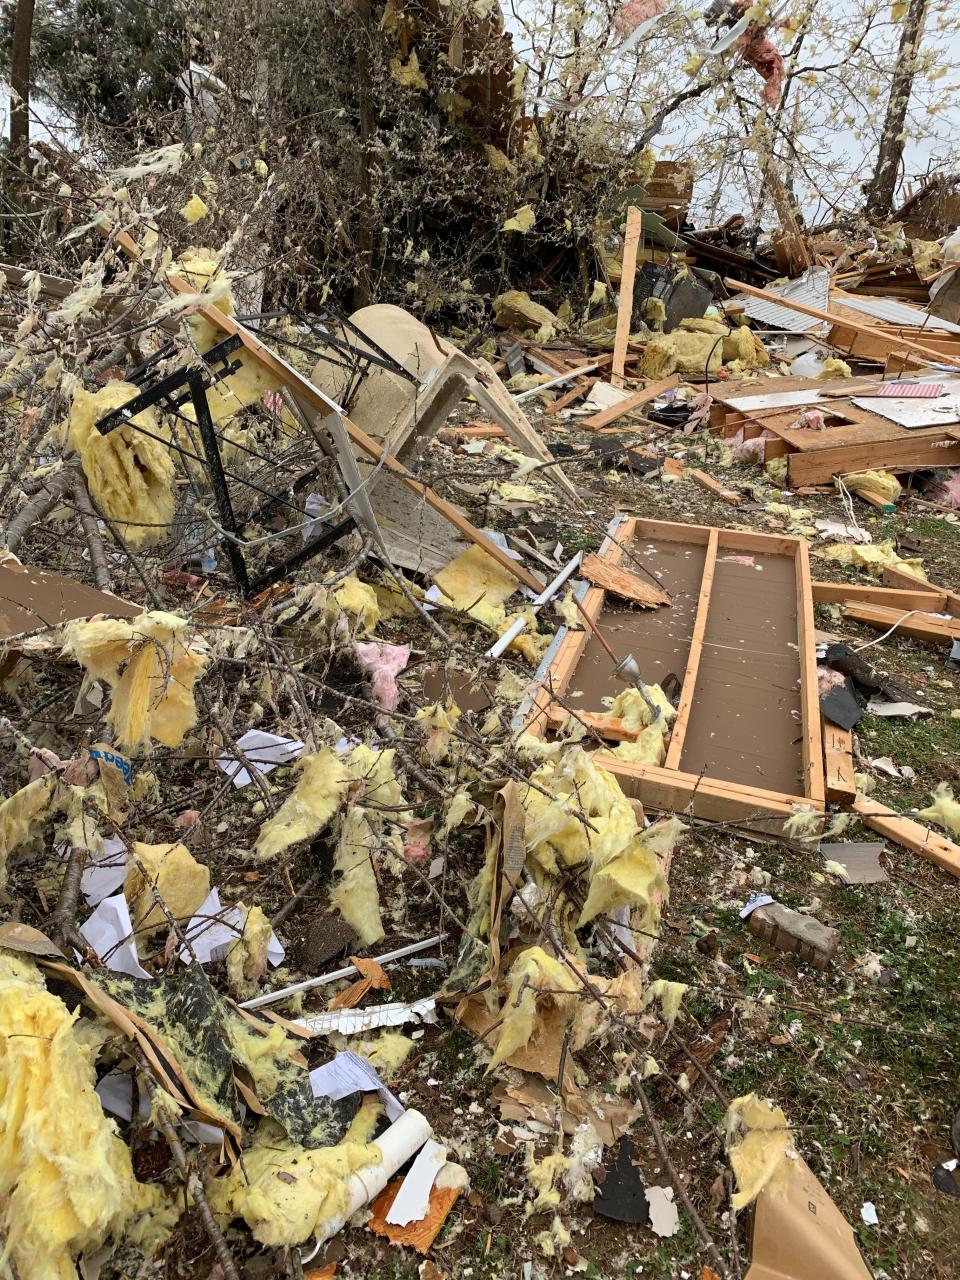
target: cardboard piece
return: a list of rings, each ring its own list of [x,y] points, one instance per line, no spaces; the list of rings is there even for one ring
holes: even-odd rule
[[[65,575],[21,564],[14,556],[8,554],[0,563],[0,640],[44,627],[54,627],[71,620],[103,614],[129,618],[141,615],[142,607],[87,586]]]
[[[871,1280],[871,1273],[860,1254],[853,1231],[803,1159],[799,1157],[789,1163],[790,1174],[786,1190],[778,1194],[764,1187],[755,1203],[753,1228],[752,1261],[746,1280],[859,1280]]]

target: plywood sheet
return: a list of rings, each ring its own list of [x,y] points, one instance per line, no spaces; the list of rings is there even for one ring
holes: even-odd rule
[[[801,714],[796,571],[794,557],[755,553],[731,553],[721,550],[717,560],[698,677],[680,764],[681,771],[799,796],[805,794],[800,725]]]

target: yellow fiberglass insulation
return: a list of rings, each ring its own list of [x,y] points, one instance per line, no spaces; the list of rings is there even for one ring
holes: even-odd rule
[[[743,370],[769,366],[772,359],[760,340],[751,329],[744,325],[733,328],[723,340],[722,349],[722,359],[724,363],[738,362]]]
[[[240,368],[229,376],[207,388],[207,401],[214,424],[224,423],[245,408],[261,401],[267,392],[279,390],[281,382],[264,369],[262,365],[242,351],[231,357],[231,362],[239,362]],[[188,421],[196,423],[196,411],[191,401],[179,410]],[[180,428],[182,435],[181,443],[187,448],[193,448],[190,437]],[[229,451],[224,451],[225,460],[229,460]],[[224,335],[219,334],[217,340],[222,339]]]
[[[424,750],[430,761],[436,763],[444,759],[448,751],[451,739],[462,712],[451,699],[445,708],[438,703],[420,709],[416,714],[415,718],[422,726],[426,735]]]
[[[766,1186],[775,1191],[785,1189],[789,1176],[789,1161],[797,1157],[784,1111],[752,1093],[736,1099],[731,1103],[726,1116],[727,1150],[739,1189],[731,1198],[732,1206],[738,1211],[749,1205]]]
[[[558,1006],[568,1020],[573,1019],[577,1006],[577,999],[558,992],[578,993],[581,986],[571,969],[561,961],[547,954],[542,948],[535,946],[529,948],[518,957],[510,972],[509,990],[502,1007],[502,1016],[496,1048],[487,1069],[488,1073],[530,1042],[535,1035],[538,1019],[542,1014],[542,1005]]]
[[[382,1156],[377,1144],[342,1143],[338,1146],[311,1150],[280,1140],[263,1138],[244,1152],[243,1161],[225,1178],[212,1181],[207,1188],[213,1211],[227,1218],[243,1218],[258,1243],[275,1248],[299,1245],[316,1236],[323,1227],[344,1220],[349,1206],[349,1177],[356,1169],[381,1162]]]
[[[547,308],[531,300],[526,293],[514,289],[497,296],[493,301],[495,323],[502,328],[516,329],[522,332],[534,331],[534,341],[545,342],[556,336],[559,320],[557,316]]]
[[[241,936],[230,947],[226,956],[226,969],[231,989],[241,995],[248,996],[252,994],[267,968],[267,951],[272,932],[270,922],[260,907],[255,905],[247,910]]]
[[[927,581],[920,558],[902,558],[896,550],[891,539],[877,544],[842,543],[830,545],[819,552],[823,557],[845,565],[864,569],[877,578],[881,576],[883,569],[889,567],[897,568],[912,575],[921,581]]]
[[[723,338],[720,334],[695,332],[678,329],[668,335],[656,334],[648,340],[641,367],[642,376],[654,379],[661,379],[676,371],[704,373],[717,371],[722,365]]]
[[[639,830],[633,807],[624,795],[615,777],[600,766],[578,745],[567,745],[543,762],[530,778],[540,789],[521,789],[521,799],[526,816],[525,835],[527,854],[548,873],[555,873],[559,863],[573,867],[588,860],[603,864],[631,846]],[[595,829],[588,829],[577,815],[581,811]]]
[[[938,824],[946,828],[956,835],[960,835],[960,802],[955,800],[952,789],[948,783],[940,782],[932,793],[933,803],[925,809],[919,811],[918,816],[927,820]]]
[[[317,753],[303,756],[299,763],[299,781],[278,812],[263,823],[253,852],[257,859],[264,860],[282,852],[294,843],[311,838],[326,827],[340,807],[347,792],[349,775],[343,763],[333,750],[326,746]]]
[[[210,873],[208,868],[198,862],[183,844],[148,844],[133,842],[131,847],[134,863],[124,885],[124,894],[130,907],[131,916],[139,940],[167,927],[167,918],[155,898],[154,889],[162,899],[171,915],[179,921],[187,921],[210,893]]]
[[[634,763],[644,763],[659,766],[663,764],[666,756],[665,731],[667,723],[662,719],[655,724],[640,731],[635,739],[621,741],[610,753],[619,759]]]
[[[186,251],[172,264],[167,273],[185,280],[197,294],[203,294],[205,303],[228,317],[236,314],[236,303],[231,288],[231,275],[221,268],[221,257],[214,251],[193,246]],[[191,337],[199,352],[205,352],[222,340],[225,335],[215,324],[199,314],[194,314],[186,318]]]
[[[14,1264],[20,1280],[76,1280],[75,1257],[119,1235],[133,1216],[159,1200],[159,1191],[139,1185],[134,1176],[128,1146],[118,1138],[113,1122],[107,1119],[95,1090],[95,1076],[90,1057],[74,1033],[75,1017],[58,997],[46,991],[41,976],[30,962],[0,953],[0,1229],[5,1240],[4,1259]]]
[[[623,722],[625,728],[632,732],[638,732],[643,728],[651,724],[652,716],[650,709],[638,688],[626,688],[609,703],[610,714]],[[676,711],[658,684],[646,686],[649,698],[663,713],[658,723],[668,723],[676,717]]]
[[[377,839],[367,812],[356,804],[345,815],[335,853],[334,868],[336,878],[330,893],[329,901],[356,933],[360,942],[366,946],[372,945],[384,937],[378,886],[373,861],[377,846]]]
[[[443,568],[434,576],[434,581],[454,608],[479,617],[481,621],[489,621],[488,616],[478,609],[480,605],[496,610],[518,589],[518,579],[479,546],[471,546]]]
[[[157,541],[165,535],[174,518],[176,507],[174,454],[167,444],[151,435],[162,435],[153,409],[144,410],[128,423],[102,436],[95,422],[141,393],[139,387],[121,381],[111,381],[93,394],[78,386],[72,403],[68,432],[69,443],[77,452],[91,495],[106,516],[120,527],[121,534],[136,548]]]
[[[49,813],[56,797],[57,775],[52,771],[27,784],[0,803],[0,888],[6,883],[6,865],[9,854],[36,834],[39,826]]]
[[[888,504],[895,504],[902,492],[902,487],[895,475],[886,471],[871,470],[865,472],[843,475],[842,484],[848,489],[872,494]],[[841,481],[838,477],[837,482],[839,488]]]
[[[197,720],[193,688],[210,658],[204,642],[191,635],[188,620],[159,610],[131,619],[78,620],[68,623],[63,632],[63,653],[81,664],[90,680],[102,680],[113,690],[106,722],[116,729],[118,746],[125,749],[147,746],[152,738],[166,747],[177,747]]]
[[[672,817],[655,824],[646,831],[640,831],[617,855],[601,861],[595,858],[591,871],[589,891],[577,924],[578,929],[602,913],[609,913],[622,906],[632,906],[642,909],[635,927],[648,931],[653,929],[660,915],[654,899],[667,894],[667,882],[661,869],[660,856],[672,850],[678,837],[685,829],[679,819]]]

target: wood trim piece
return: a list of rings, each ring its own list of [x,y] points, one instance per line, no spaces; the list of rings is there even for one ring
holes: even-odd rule
[[[707,547],[693,629],[677,712],[665,761],[664,767],[674,770],[679,769],[686,731],[695,695],[704,638],[706,629],[720,536],[718,529],[712,529]]]
[[[667,391],[675,388],[679,385],[677,375],[672,375],[661,380],[652,383],[623,400],[584,419],[580,425],[585,428],[602,429],[627,414],[641,408]]]
[[[960,619],[953,618],[945,619],[936,618],[926,613],[917,613],[875,605],[853,603],[843,608],[843,616],[858,621],[882,631],[895,627],[895,634],[939,645],[960,639]]]
[[[642,228],[642,215],[640,209],[632,205],[627,210],[619,293],[617,320],[610,379],[612,386],[623,387],[625,360],[631,325],[636,262]]]
[[[800,662],[800,683],[802,730],[802,752],[805,772],[807,793],[814,802],[823,805],[825,793],[822,731],[819,702],[816,650],[808,543],[802,537],[796,544],[797,623]]]
[[[595,377],[589,377],[581,380],[551,404],[544,407],[542,411],[545,415],[555,415],[572,404],[578,399],[589,391],[599,379]]]
[[[813,602],[827,604],[857,602],[879,605],[902,610],[921,609],[931,612],[946,612],[947,592],[933,588],[913,590],[875,587],[863,584],[821,582],[813,581],[811,585]]]
[[[955,876],[960,877],[960,846],[912,819],[903,816],[879,802],[858,794],[853,803],[852,808],[866,825],[891,840],[939,866]]]
[[[546,714],[551,728],[559,730],[567,723],[568,717],[573,716],[574,720],[585,725],[600,737],[614,741],[634,741],[638,736],[637,732],[626,728],[621,718],[611,715],[574,710],[570,711],[559,702],[553,701],[547,709]]]
[[[831,803],[846,805],[852,804],[856,796],[855,769],[852,751],[852,732],[823,720],[823,737],[825,772],[825,790],[826,800]]]
[[[663,766],[656,766],[625,761],[604,752],[597,752],[595,761],[617,777],[625,792],[657,807],[662,807],[660,799],[648,798],[670,792],[675,796],[678,812],[682,812],[692,800],[695,804],[694,813],[700,812],[696,807],[697,798],[720,800],[729,805],[737,818],[742,819],[760,813],[788,817],[803,809],[822,812],[825,804],[813,801],[810,797],[794,796],[686,773]]]

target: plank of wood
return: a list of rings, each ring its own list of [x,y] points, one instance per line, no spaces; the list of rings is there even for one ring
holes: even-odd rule
[[[617,320],[610,380],[613,386],[623,387],[625,360],[632,319],[634,286],[637,255],[642,228],[642,215],[640,209],[632,205],[627,208],[626,223],[619,293]]]
[[[553,701],[547,709],[547,716],[551,728],[560,729],[567,723],[569,715],[573,714],[574,721],[584,724],[600,737],[615,741],[635,741],[638,735],[636,731],[628,729],[620,717],[604,714],[581,711],[575,709],[572,713],[558,702]]]
[[[808,544],[805,539],[798,539],[795,552],[798,643],[800,660],[800,685],[803,759],[807,794],[816,803],[822,806],[825,796],[825,787],[822,736],[822,718],[820,713],[815,632]]]
[[[887,502],[876,494],[864,489],[852,486],[847,486],[850,492],[858,496],[863,501],[884,513],[890,513],[896,510],[895,503]]]
[[[671,603],[670,597],[657,585],[640,577],[635,573],[612,564],[596,555],[589,555],[582,561],[581,572],[591,583],[645,608],[652,608]]]
[[[609,408],[601,410],[589,417],[584,419],[581,425],[585,428],[601,429],[636,409],[641,408],[669,390],[674,389],[679,385],[677,375],[672,375],[666,378],[652,383]]]
[[[673,476],[679,479],[684,477],[685,473],[685,468],[681,460],[670,457],[665,457],[662,463],[661,469],[663,474]]]
[[[506,434],[503,428],[493,423],[480,423],[467,426],[446,428],[444,429],[465,440],[478,439],[500,439],[505,438]]]
[[[827,801],[831,803],[847,805],[853,802],[856,796],[855,769],[852,750],[852,732],[823,720],[823,738],[825,774],[825,793]]]
[[[960,639],[960,618],[941,619],[924,612],[912,612],[876,605],[854,603],[843,607],[843,616],[863,623],[884,632],[895,627],[895,634],[938,645],[947,644]]]
[[[904,471],[943,467],[960,466],[960,442],[956,441],[948,430],[934,429],[930,431],[904,431],[893,439],[868,440],[863,443],[837,447],[828,447],[788,453],[788,477],[791,487],[828,482],[835,476],[870,469]]]
[[[713,820],[745,820],[772,815],[782,819],[792,817],[801,809],[823,812],[823,806],[808,798],[760,789],[666,768],[623,760],[604,752],[597,752],[593,758],[599,764],[617,777],[625,794],[640,799],[644,805],[668,809],[680,814],[691,808],[694,814]]]
[[[815,603],[840,603],[857,602],[879,605],[901,610],[921,609],[928,612],[945,612],[946,592],[935,589],[922,589],[919,585],[917,590],[876,587],[864,584],[821,582],[811,582],[812,596]]]
[[[960,595],[950,590],[917,578],[901,568],[893,567],[884,568],[882,578],[883,582],[891,586],[902,587],[910,587],[921,590],[929,590],[944,594],[944,601],[942,609],[936,609],[937,612],[946,612],[955,617],[960,617]]]
[[[581,380],[551,404],[542,409],[545,415],[554,415],[573,404],[582,396],[587,393],[590,389],[599,379],[592,377]]]
[[[758,288],[726,277],[724,283],[729,288],[812,317],[833,325],[841,321],[846,327],[873,337],[878,337],[878,331],[875,326],[866,323],[861,320],[855,321],[848,316],[840,317],[830,311],[817,308],[784,296],[772,294],[767,290]],[[900,338],[890,342],[890,349],[903,349],[922,356],[932,362],[942,362],[943,354],[935,349],[910,340]]]
[[[736,506],[740,505],[741,495],[736,491],[726,486],[709,474],[699,469],[688,471],[687,475],[702,487],[712,492],[728,505]]]
[[[940,834],[868,797],[858,794],[852,805],[853,810],[867,826],[894,842],[941,867],[955,876],[960,877],[960,846]]]
[[[694,699],[708,616],[719,543],[719,531],[712,528],[708,542],[701,580],[701,585],[676,717],[672,729],[669,747],[666,755],[665,768],[679,769],[688,722]]]

